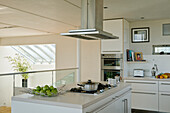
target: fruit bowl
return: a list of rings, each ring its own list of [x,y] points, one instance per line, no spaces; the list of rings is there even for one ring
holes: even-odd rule
[[[58,95],[58,91],[57,88],[55,88],[52,86],[45,85],[44,87],[37,86],[35,89],[29,89],[29,91],[27,93],[35,95],[39,95],[45,97],[54,97]]]
[[[161,73],[157,75],[156,78],[161,79],[169,79],[170,77],[170,73]]]

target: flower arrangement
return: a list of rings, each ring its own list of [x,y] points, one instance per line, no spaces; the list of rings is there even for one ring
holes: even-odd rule
[[[9,62],[11,63],[12,67],[14,70],[14,71],[21,72],[27,72],[30,68],[31,70],[31,66],[30,63],[26,60],[28,59],[26,59],[22,56],[18,55],[20,54],[15,54],[15,56],[13,57],[9,56],[5,58],[8,58]],[[28,79],[29,75],[28,77],[28,73],[24,73],[26,74],[22,74],[22,76],[25,80]]]

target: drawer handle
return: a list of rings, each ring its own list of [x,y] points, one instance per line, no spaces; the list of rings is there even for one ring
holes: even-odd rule
[[[132,93],[145,94],[156,95],[156,93],[143,92],[140,92],[132,91]]]
[[[161,85],[170,85],[170,83],[161,83]]]
[[[160,95],[166,96],[170,96],[170,94],[162,94]]]
[[[128,82],[128,81],[125,83],[137,83],[141,84],[139,83],[146,84],[157,84],[155,83],[143,82]]]

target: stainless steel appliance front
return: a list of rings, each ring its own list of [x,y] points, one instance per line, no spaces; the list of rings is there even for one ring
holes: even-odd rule
[[[102,54],[101,62],[102,64],[101,66],[102,72],[101,76],[102,75],[101,79],[102,77],[102,80],[106,81],[108,77],[109,78],[114,78],[116,76],[121,76],[122,70],[122,62],[123,58],[121,53],[119,54]]]

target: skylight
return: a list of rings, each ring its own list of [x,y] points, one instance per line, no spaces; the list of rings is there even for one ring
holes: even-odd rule
[[[30,61],[35,64],[42,64],[47,63],[51,64],[55,62],[55,52],[56,48],[55,44],[46,44],[44,45],[27,45],[15,46],[11,46],[11,47],[26,58]]]

